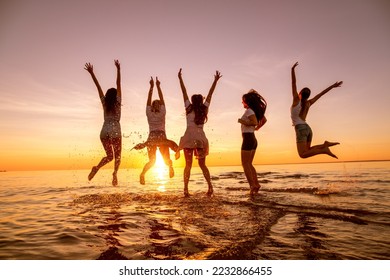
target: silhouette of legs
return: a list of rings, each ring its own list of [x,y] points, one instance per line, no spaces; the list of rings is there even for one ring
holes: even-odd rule
[[[250,186],[250,194],[252,195],[257,194],[261,186],[258,181],[257,174],[256,170],[253,165],[253,161],[255,154],[256,150],[241,150],[241,161],[244,171],[245,175]]]
[[[197,149],[193,149],[185,148],[184,150],[184,154],[186,162],[184,170],[184,196],[187,197],[189,196],[188,187],[192,165],[194,151]],[[213,194],[213,187],[211,182],[211,178],[209,170],[206,165],[206,158],[202,156],[202,157],[198,158],[198,163],[208,184],[208,190],[207,195],[210,196]],[[202,154],[202,149],[198,149],[196,154]]]
[[[330,151],[329,147],[332,146],[340,144],[341,143],[335,142],[331,142],[325,141],[323,144],[319,145],[311,146],[311,142],[299,142],[297,143],[297,147],[298,153],[301,158],[306,158],[314,156],[320,154],[324,154],[328,155],[337,159],[338,157]]]
[[[213,187],[211,182],[211,178],[210,175],[209,170],[206,165],[206,158],[204,157],[200,158],[199,157],[198,162],[199,166],[201,169],[203,173],[204,177],[206,180],[208,184],[208,190],[207,195],[210,196],[213,194]]]
[[[112,142],[113,144],[114,156],[115,160],[113,176],[112,184],[113,186],[117,186],[118,185],[117,172],[118,172],[121,161],[122,140],[121,138],[120,138],[114,138]]]
[[[120,165],[121,159],[121,137],[113,138],[111,138],[107,136],[108,137],[101,137],[101,141],[104,149],[106,153],[106,157],[103,157],[97,166],[92,167],[91,171],[88,176],[88,181],[92,180],[101,167],[102,167],[113,160],[115,157],[115,163],[112,183],[115,187],[118,183],[117,178],[117,173]]]
[[[148,156],[149,160],[145,165],[140,175],[140,184],[144,185],[145,183],[145,175],[148,170],[153,167],[156,161],[156,156],[157,146],[147,146],[148,152]]]
[[[184,151],[185,161],[185,166],[183,175],[184,179],[184,196],[187,197],[189,196],[188,187],[192,165],[193,157],[193,149],[188,149],[186,148],[182,151]]]
[[[172,160],[170,158],[169,149],[171,148],[165,145],[161,145],[160,147],[159,145],[159,150],[163,158],[165,163],[169,168],[169,175],[171,179],[174,175],[174,170],[172,166]],[[173,140],[172,142],[174,143]]]

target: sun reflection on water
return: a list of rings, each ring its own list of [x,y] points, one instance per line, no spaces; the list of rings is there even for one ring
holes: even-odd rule
[[[154,178],[155,183],[158,185],[157,190],[160,192],[164,192],[166,191],[166,187],[167,179],[169,176],[168,172],[169,172],[168,166],[165,163],[163,158],[159,152],[157,152],[156,155],[156,162],[153,168]]]

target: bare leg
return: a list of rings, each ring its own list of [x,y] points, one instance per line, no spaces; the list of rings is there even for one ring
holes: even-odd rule
[[[105,137],[107,138],[101,138],[101,141],[104,149],[106,153],[106,157],[103,157],[97,166],[92,167],[92,169],[88,176],[88,181],[92,180],[101,167],[102,167],[114,159],[114,155],[113,150],[112,143],[110,139],[111,138]]]
[[[178,146],[174,141],[167,139],[168,146],[172,151],[177,152],[178,150]]]
[[[211,182],[211,178],[209,170],[206,165],[206,158],[204,157],[205,158],[200,158],[198,159],[198,163],[208,184],[208,190],[207,195],[210,196],[213,194],[213,187]]]
[[[140,175],[140,184],[144,185],[145,183],[145,175],[148,170],[152,167],[154,166],[156,159],[156,153],[157,147],[155,146],[148,146],[148,156],[149,160],[145,165]]]
[[[159,150],[163,158],[165,163],[169,168],[169,175],[171,179],[174,175],[174,171],[172,165],[172,160],[170,159],[169,148],[168,146],[162,145],[164,146],[159,146]]]
[[[254,193],[252,194],[257,194],[261,186],[258,180],[257,173],[257,172],[253,165],[253,161],[255,156],[256,150],[256,149],[251,151],[251,156],[250,160],[252,172],[251,173],[253,177],[254,186],[253,191],[252,189],[250,190]]]
[[[121,137],[120,137],[118,138],[113,139],[113,145],[115,161],[113,176],[112,184],[113,186],[117,186],[118,185],[117,172],[118,172],[121,161],[122,140]]]
[[[298,142],[297,145],[298,153],[301,158],[306,158],[321,154],[325,154],[335,158],[337,158],[337,156],[330,151],[329,147],[332,146],[340,144],[337,142],[331,142],[325,141],[324,144],[312,146],[310,146],[310,143],[304,142]]]
[[[193,154],[193,149],[184,149],[184,154],[186,162],[186,164],[184,170],[184,196],[187,197],[189,196],[188,185],[190,177],[190,174],[192,166]]]
[[[257,178],[257,173],[252,163],[254,158],[255,152],[257,150],[251,150],[249,151],[245,150],[241,150],[241,160],[245,175],[247,179],[250,186],[251,191],[251,195],[255,193],[257,193],[260,188],[260,185]]]

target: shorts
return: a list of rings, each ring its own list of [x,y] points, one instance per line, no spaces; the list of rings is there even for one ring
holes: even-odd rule
[[[299,124],[295,126],[296,136],[296,141],[297,143],[304,142],[308,142],[308,143],[312,141],[313,135],[312,131],[309,125],[307,124]]]
[[[258,145],[257,140],[254,133],[242,133],[243,141],[242,143],[241,150],[249,151],[254,150],[256,150],[257,146]]]

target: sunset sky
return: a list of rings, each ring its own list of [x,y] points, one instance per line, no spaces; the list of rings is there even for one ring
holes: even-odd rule
[[[211,85],[216,69],[223,73],[213,97],[205,130],[210,142],[209,165],[240,165],[241,130],[237,120],[244,112],[241,102],[241,96],[253,87],[269,102],[266,115],[268,122],[256,135],[259,143],[255,164],[338,161],[323,155],[303,160],[296,153],[295,133],[290,121],[291,91],[290,68],[297,60],[300,65],[296,68],[298,89],[308,86],[314,95],[338,80],[344,81],[342,87],[332,90],[313,106],[307,119],[314,132],[314,145],[325,140],[338,141],[342,144],[331,149],[339,156],[339,161],[390,159],[390,1],[384,0],[291,1],[271,0],[204,0],[191,1],[181,0],[153,1],[149,0],[97,1],[14,0],[0,2],[0,170],[71,169],[89,168],[97,163],[104,154],[99,138],[103,115],[97,91],[88,72],[83,69],[85,62],[92,62],[97,77],[104,91],[115,86],[115,70],[114,59],[119,59],[122,70],[123,105],[122,110],[123,153],[122,168],[138,167],[146,162],[146,153],[130,150],[133,145],[147,138],[148,130],[145,108],[150,76],[159,76],[167,107],[167,137],[178,142],[185,130],[185,113],[177,73],[181,67],[188,94],[200,93],[206,95]],[[174,163],[179,166],[182,160]]]

